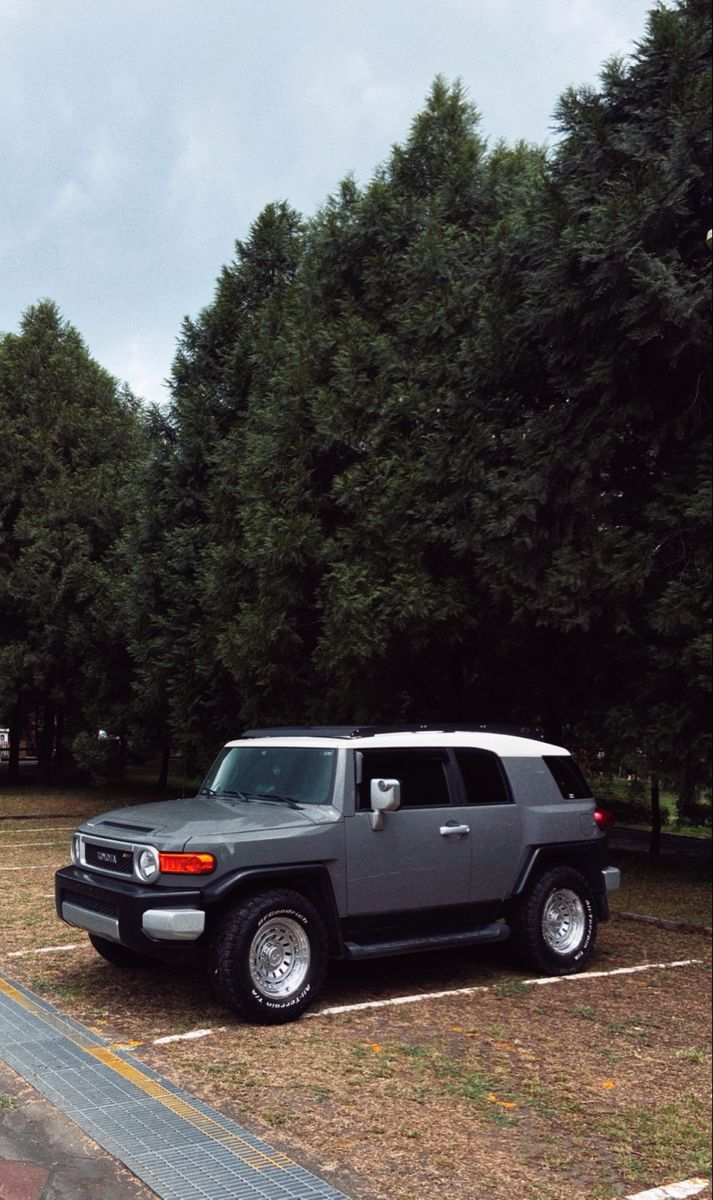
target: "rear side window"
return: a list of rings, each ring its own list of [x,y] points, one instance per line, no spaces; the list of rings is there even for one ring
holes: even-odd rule
[[[399,750],[363,751],[362,781],[359,788],[359,809],[370,810],[370,785],[372,780],[378,778],[397,778],[401,784],[401,808],[426,807],[444,807],[451,804],[446,774],[447,754],[439,750]]]
[[[464,784],[468,804],[477,805],[494,805],[511,803],[512,799],[503,775],[498,758],[490,753],[473,749],[456,750],[456,758]]]
[[[578,766],[570,756],[544,756],[544,761],[557,784],[563,798],[575,800],[576,799],[591,798],[592,794],[591,790]]]

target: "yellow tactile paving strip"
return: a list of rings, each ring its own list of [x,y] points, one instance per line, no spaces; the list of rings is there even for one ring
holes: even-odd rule
[[[0,1057],[165,1200],[346,1200],[345,1195],[228,1119],[188,1095],[84,1027],[62,1015],[38,997],[0,973]]]

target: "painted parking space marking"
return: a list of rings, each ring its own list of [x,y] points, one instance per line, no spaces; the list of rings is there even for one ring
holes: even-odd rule
[[[196,1040],[226,1031],[227,1027],[218,1027],[214,1029],[202,1029],[190,1031],[180,1034],[169,1035],[156,1038],[152,1040],[151,1045],[162,1045],[187,1040]]]
[[[703,1178],[694,1178],[675,1184],[662,1186],[627,1196],[625,1200],[685,1200],[689,1197],[698,1195],[710,1187],[710,1180]]]
[[[475,986],[360,1003],[351,1005],[335,1006],[302,1014],[300,1020],[311,1019],[416,1003],[493,991],[497,985],[481,985]],[[583,981],[638,973],[653,970],[670,969],[701,965],[704,960],[690,959],[664,963],[645,964],[605,971],[600,971],[567,977],[552,977],[532,979],[521,981],[523,986]],[[135,1041],[132,1046],[152,1045],[159,1046],[181,1041],[201,1039],[227,1031],[228,1027],[216,1027],[209,1029],[199,1029],[177,1034],[164,1035],[145,1043]]]
[[[34,870],[56,870],[56,864],[39,864],[41,865],[19,866],[0,866],[0,872],[5,871],[19,871],[24,872]]]
[[[228,1197],[249,1200],[348,1200],[342,1193],[216,1110],[195,1099],[86,1027],[63,1015],[49,1003],[0,973],[0,1057],[17,1073],[70,1117],[78,1126],[158,1194],[161,1200],[224,1200]]]
[[[0,842],[0,850],[6,851],[21,848],[33,848],[53,846],[65,846],[65,839],[56,839],[50,841],[34,842],[26,843]]]
[[[382,1000],[363,1002],[353,1005],[336,1006],[305,1013],[301,1019],[317,1018],[395,1006],[414,1004],[432,1000],[472,995],[493,990],[496,985],[480,985],[477,986],[404,996]],[[699,959],[688,959],[662,963],[644,964],[607,971],[588,972],[576,975],[536,978],[516,981],[523,987],[544,986],[556,984],[566,984],[617,976],[627,975],[655,970],[665,970],[699,965],[704,961]]]
[[[22,827],[16,830],[4,828],[2,831],[3,836],[12,836],[13,834],[24,835],[32,833],[67,832],[73,832],[76,826],[47,827],[42,827],[32,828]]]
[[[69,944],[51,946],[8,952],[4,957],[11,958],[16,958],[29,956],[39,954],[45,954],[59,952],[67,952],[82,948],[83,944],[75,943]]]

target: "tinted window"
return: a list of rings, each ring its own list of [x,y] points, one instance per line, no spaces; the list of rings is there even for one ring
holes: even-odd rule
[[[225,748],[214,764],[202,786],[220,793],[234,791],[288,797],[302,804],[325,804],[330,802],[336,751],[332,749],[290,747],[259,746]]]
[[[416,750],[412,751],[384,750],[380,751],[367,751],[363,753],[362,780],[359,790],[359,809],[370,810],[370,784],[373,779],[384,778],[398,779],[401,784],[401,807],[433,807],[449,805],[450,801],[446,776],[447,755],[441,751]]]
[[[563,798],[568,799],[575,799],[590,798],[592,794],[591,790],[580,770],[572,758],[568,756],[545,756],[544,760],[557,784]]]
[[[456,757],[464,783],[467,803],[475,805],[489,805],[511,803],[511,798],[499,762],[496,756],[487,752],[471,749],[456,750]]]

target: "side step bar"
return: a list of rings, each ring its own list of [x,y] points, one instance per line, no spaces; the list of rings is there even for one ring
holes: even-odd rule
[[[346,959],[357,960],[407,954],[426,951],[464,948],[488,942],[504,941],[510,936],[510,928],[505,923],[497,922],[473,929],[421,936],[397,938],[388,940],[360,941],[349,940],[344,943]]]

